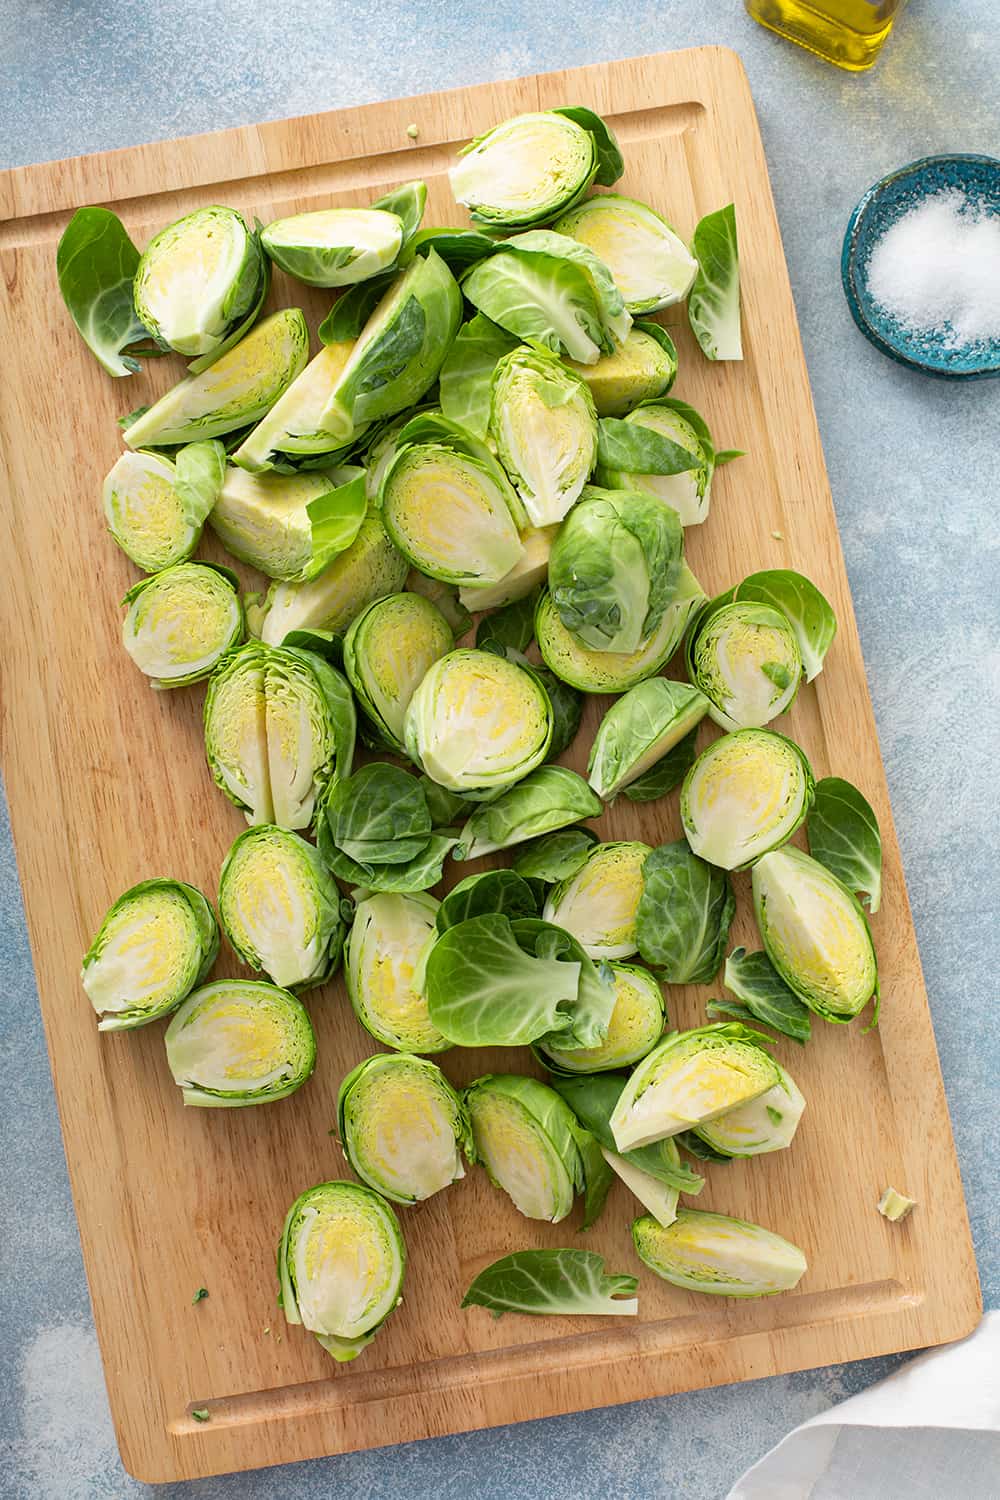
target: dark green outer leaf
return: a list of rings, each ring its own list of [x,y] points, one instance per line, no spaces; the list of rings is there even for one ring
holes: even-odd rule
[[[324,345],[349,341],[357,338],[383,295],[395,277],[395,270],[389,270],[351,287],[336,300],[318,330],[319,338]]]
[[[535,589],[527,596],[481,618],[477,627],[475,644],[478,649],[491,649],[494,643],[504,648],[504,653],[508,647],[519,653],[526,652],[534,638],[534,616],[540,589]]]
[[[523,878],[510,869],[498,869],[467,877],[456,885],[443,899],[437,913],[436,922],[438,932],[442,932],[469,918],[490,913],[501,913],[512,919],[519,917],[537,917],[539,908],[530,887]]]
[[[693,470],[701,466],[702,456],[644,425],[608,416],[599,420],[597,460],[601,468],[622,473],[645,473],[661,475],[672,475]]]
[[[862,793],[850,783],[838,777],[828,777],[816,782],[815,798],[807,820],[806,828],[811,854],[854,893],[867,898],[870,912],[875,915],[880,907],[882,851],[880,831],[875,813]]]
[[[743,1003],[738,1014],[735,1008],[726,1008],[726,1003],[710,1002],[709,1013],[733,1015],[740,1020],[747,1020],[746,1011],[753,1018],[802,1044],[809,1040],[811,1033],[810,1011],[780,977],[764,951],[747,954],[745,948],[736,948],[727,957],[723,979],[723,985]]]
[[[621,178],[624,172],[624,161],[615,135],[603,119],[588,108],[580,106],[563,106],[552,111],[572,120],[590,133],[594,138],[598,164],[595,180],[599,185],[610,187]]]
[[[683,839],[654,849],[643,866],[643,891],[637,911],[636,932],[640,954],[648,962],[662,968],[665,982],[678,984],[711,983],[722,962],[736,903],[727,874],[697,857]]]
[[[594,1136],[580,1125],[574,1125],[573,1136],[582,1163],[584,1210],[581,1230],[587,1230],[598,1220],[602,1212],[615,1175],[603,1156],[600,1146]]]
[[[582,1126],[592,1134],[600,1146],[623,1157],[627,1162],[661,1182],[680,1191],[696,1194],[700,1191],[705,1181],[690,1168],[670,1159],[673,1155],[662,1141],[621,1153],[618,1149],[610,1125],[610,1119],[628,1077],[622,1073],[597,1073],[599,1074],[551,1075],[549,1084],[567,1103]],[[543,1065],[552,1066],[542,1056]]]
[[[426,842],[433,828],[423,788],[415,776],[399,767],[377,762],[365,766],[333,788],[325,803],[325,820],[334,844],[343,848],[349,843],[390,841],[415,837]]]
[[[633,802],[648,802],[664,796],[681,783],[696,758],[698,725],[654,765],[622,790],[622,795]]]
[[[684,1131],[673,1137],[679,1147],[698,1160],[726,1165],[734,1159],[716,1150],[692,1131]]]
[[[583,866],[599,837],[587,828],[567,828],[543,836],[525,845],[514,861],[513,869],[527,879],[538,879],[550,885],[570,878]]]
[[[417,232],[401,252],[399,264],[404,267],[418,254],[426,254],[433,249],[454,273],[464,270],[499,248],[502,242],[479,230],[429,226]]]
[[[616,1298],[634,1296],[639,1283],[633,1276],[604,1274],[604,1258],[593,1252],[571,1249],[523,1251],[507,1256],[487,1267],[472,1282],[463,1299],[462,1306],[480,1305],[487,1308],[498,1318],[508,1312],[528,1314],[628,1314],[637,1311],[635,1306],[621,1304]]]
[[[83,207],[72,217],[59,242],[56,258],[59,287],[66,306],[80,334],[102,366],[113,376],[123,376],[140,371],[139,361],[121,354],[123,349],[150,335],[136,315],[133,299],[133,283],[140,256],[118,217],[103,207]]]

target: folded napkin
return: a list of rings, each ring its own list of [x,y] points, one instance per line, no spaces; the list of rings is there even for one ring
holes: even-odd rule
[[[1000,1311],[990,1312],[966,1340],[925,1352],[881,1382],[803,1423],[747,1471],[731,1490],[726,1500],[1000,1500]]]

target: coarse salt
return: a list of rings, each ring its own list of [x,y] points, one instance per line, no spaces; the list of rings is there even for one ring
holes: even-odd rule
[[[956,348],[1000,338],[1000,214],[986,213],[958,190],[943,190],[930,196],[902,216],[877,242],[869,258],[868,273],[869,291],[881,308],[912,334],[934,335],[945,348]]]

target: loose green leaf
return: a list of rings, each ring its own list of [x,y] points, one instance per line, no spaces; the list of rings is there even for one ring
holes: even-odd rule
[[[697,755],[697,726],[660,760],[640,777],[623,789],[623,795],[633,802],[647,802],[661,798],[682,782]]]
[[[809,1010],[784,982],[763,951],[749,954],[741,947],[733,950],[726,959],[723,984],[743,1005],[752,1017],[804,1045],[809,1040],[811,1033]],[[735,1008],[724,1008],[724,1003],[710,1002],[709,1013],[735,1014]],[[746,1019],[742,1014],[737,1019]]]
[[[483,617],[479,622],[476,632],[476,646],[480,649],[503,649],[496,654],[507,654],[508,649],[522,655],[527,650],[534,638],[534,617],[539,591],[535,589],[522,599],[516,601]]]
[[[462,1307],[479,1305],[487,1308],[498,1318],[509,1311],[528,1314],[633,1315],[638,1313],[637,1278],[627,1275],[605,1274],[603,1257],[593,1252],[570,1249],[520,1251],[502,1258],[486,1268],[474,1280],[464,1296]]]
[[[738,247],[734,204],[730,205],[701,219],[695,230],[692,246],[699,268],[687,302],[689,322],[703,352],[709,360],[739,360],[743,359],[740,324]]]
[[[596,1139],[588,1130],[578,1126],[573,1131],[573,1138],[576,1144],[582,1165],[584,1210],[581,1230],[587,1230],[599,1219],[614,1179],[614,1174],[608,1164]]]
[[[726,873],[694,855],[684,840],[658,847],[648,857],[643,868],[643,891],[636,916],[636,933],[640,953],[647,962],[662,967],[665,981],[677,984],[710,983],[721,965],[735,908],[735,898]]]
[[[369,205],[373,209],[394,213],[401,221],[404,247],[418,231],[426,203],[427,191],[426,184],[418,180],[403,184]]]
[[[189,525],[197,527],[202,524],[216,503],[223,485],[226,468],[226,456],[224,444],[217,440],[204,440],[187,444],[179,449],[175,458],[175,488],[181,500],[185,518]]]
[[[141,363],[121,351],[150,335],[136,314],[133,299],[133,281],[141,256],[117,216],[103,207],[81,207],[70,221],[59,242],[56,259],[58,280],[63,300],[82,337],[105,370],[116,378],[139,372]]]
[[[577,774],[565,767],[545,765],[502,794],[498,799],[477,807],[466,824],[456,854],[456,859],[471,859],[527,841],[583,819],[598,817],[604,809],[601,801]]]
[[[748,576],[735,590],[734,598],[741,600],[754,600],[774,607],[786,616],[796,635],[807,681],[812,681],[821,670],[825,656],[836,635],[837,621],[829,602],[809,579],[792,570],[766,570]]]
[[[867,899],[869,911],[873,914],[880,910],[882,847],[878,821],[872,808],[861,792],[849,782],[837,777],[828,777],[817,781],[815,799],[807,820],[806,828],[811,854],[853,892]]]
[[[482,314],[478,313],[461,327],[440,371],[440,405],[445,415],[481,439],[486,437],[489,422],[492,379],[498,360],[518,346],[517,339]]]
[[[625,473],[646,473],[668,475],[691,471],[698,468],[702,457],[651,428],[614,417],[600,419],[598,426],[598,463],[602,468]]]
[[[555,884],[568,879],[580,869],[598,841],[598,836],[587,828],[568,828],[541,837],[526,845],[514,861],[513,869],[527,879],[538,880],[548,884]]]
[[[554,109],[551,113],[560,114],[572,120],[590,133],[594,139],[597,156],[597,171],[594,180],[601,186],[611,187],[624,174],[624,162],[621,151],[614,133],[601,117],[586,107],[578,106],[565,106]]]
[[[511,869],[499,869],[470,876],[458,883],[443,899],[436,914],[436,925],[439,933],[473,917],[493,913],[500,913],[510,918],[538,916],[538,905],[527,882]]]
[[[383,295],[396,276],[394,268],[351,287],[335,301],[329,313],[320,325],[318,335],[324,345],[351,341],[357,338]]]

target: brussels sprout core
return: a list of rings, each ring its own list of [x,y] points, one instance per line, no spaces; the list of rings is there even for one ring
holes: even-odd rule
[[[681,818],[691,850],[708,862],[729,870],[742,869],[787,841],[803,821],[813,800],[814,784],[810,767],[802,751],[787,738],[763,729],[744,729],[715,741],[699,756],[684,780],[681,795]]]
[[[176,1012],[166,1032],[167,1060],[186,1104],[207,1107],[240,1107],[279,1100],[293,1093],[310,1077],[315,1063],[316,1043],[310,1019],[300,1001],[287,991],[263,982],[226,979],[196,989]]]

